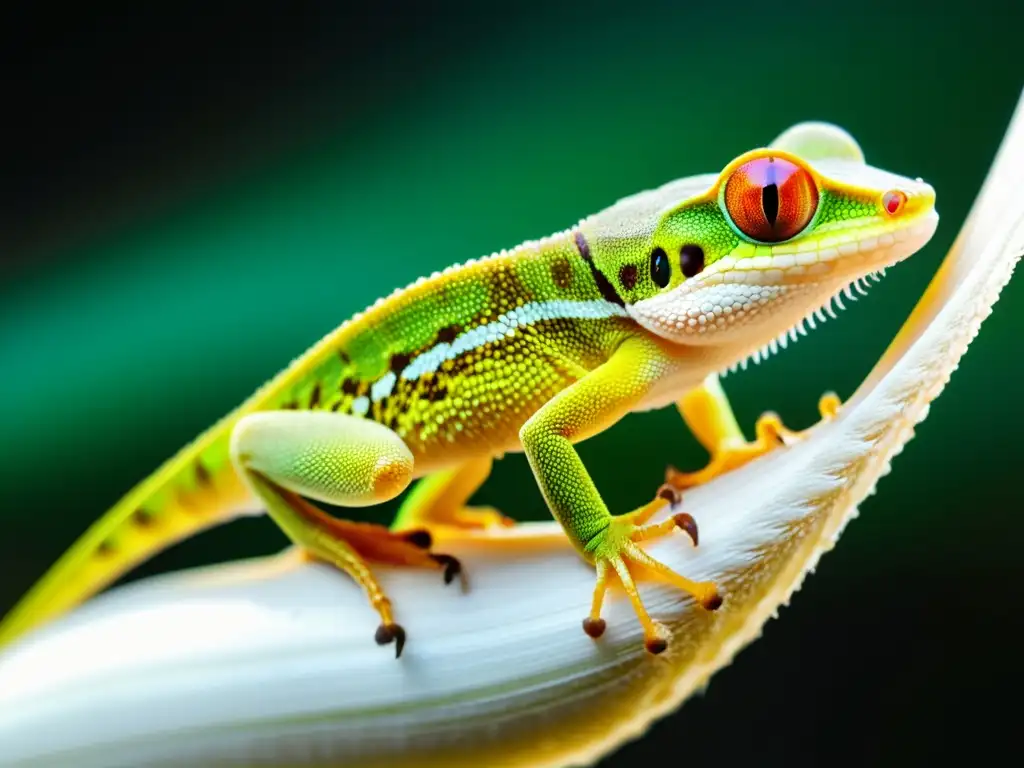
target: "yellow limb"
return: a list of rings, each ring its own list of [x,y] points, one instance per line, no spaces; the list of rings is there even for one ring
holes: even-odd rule
[[[453,469],[436,473],[419,481],[403,502],[391,526],[393,532],[441,525],[462,528],[484,528],[494,526],[512,526],[515,521],[501,514],[498,510],[488,507],[466,507],[470,498],[487,479],[492,469],[493,459],[489,456],[471,460]]]
[[[254,413],[240,421],[232,434],[231,453],[238,470],[265,505],[269,516],[306,556],[329,563],[350,576],[363,588],[371,605],[381,619],[375,637],[378,644],[395,643],[397,657],[401,653],[407,633],[394,619],[392,604],[372,572],[369,562],[443,568],[446,583],[462,571],[455,557],[430,553],[431,537],[424,529],[393,533],[384,526],[336,519],[316,507],[307,497],[342,506],[359,507],[387,501],[405,489],[412,478],[413,460],[410,450],[395,433],[380,424],[351,416],[327,412],[282,411]]]
[[[776,413],[765,412],[755,423],[755,440],[748,441],[741,430],[717,375],[711,375],[698,387],[689,392],[677,403],[677,407],[690,430],[710,454],[710,460],[704,468],[693,472],[682,472],[670,466],[666,472],[666,483],[679,490],[705,483],[718,476],[743,465],[781,446],[792,445],[802,438],[802,433],[786,428]],[[832,419],[841,404],[836,395],[828,393],[819,400],[819,410],[823,419]]]
[[[590,614],[583,622],[584,631],[590,636],[596,639],[602,635],[606,628],[606,622],[600,615],[603,602],[607,589],[607,582],[608,560],[598,560],[595,565],[596,571],[596,580],[594,589]]]
[[[594,564],[597,578],[591,611],[582,627],[592,637],[599,637],[606,627],[600,615],[609,569],[614,570],[631,601],[644,631],[646,649],[655,654],[666,649],[667,641],[645,609],[626,563],[630,561],[650,567],[654,560],[642,553],[635,543],[681,528],[696,541],[696,525],[690,515],[680,514],[663,523],[643,525],[679,497],[672,488],[662,488],[655,499],[629,514],[611,515],[573,445],[611,426],[647,395],[653,385],[671,372],[676,363],[664,349],[644,338],[632,338],[625,341],[607,362],[590,372],[553,398],[531,417],[520,431],[522,445],[551,512],[585,560]],[[696,583],[678,575],[671,582],[691,594],[703,607],[714,610],[722,603],[713,582]],[[672,572],[664,565],[660,575]]]

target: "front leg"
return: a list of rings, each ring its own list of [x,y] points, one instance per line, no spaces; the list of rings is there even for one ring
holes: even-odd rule
[[[612,516],[572,444],[608,428],[641,402],[654,383],[673,369],[674,363],[655,342],[637,336],[624,342],[608,361],[553,398],[526,422],[520,433],[522,445],[549,508],[583,558],[596,565],[597,579],[591,615],[583,622],[584,630],[596,639],[606,628],[600,612],[609,571],[615,572],[632,603],[644,630],[646,648],[654,654],[666,649],[667,641],[659,626],[648,615],[631,576],[630,562],[654,571],[695,598],[703,607],[714,610],[722,603],[713,582],[693,582],[648,556],[637,543],[680,527],[697,542],[697,527],[690,515],[681,514],[655,525],[643,524],[672,501],[676,494],[660,492],[656,499],[630,514]]]
[[[773,412],[765,412],[755,423],[755,441],[748,441],[741,430],[717,375],[712,374],[699,386],[685,395],[676,405],[689,429],[710,454],[710,460],[702,469],[692,472],[682,472],[669,465],[666,471],[666,483],[679,490],[705,483],[726,472],[738,468],[780,446],[791,445],[802,438],[802,433],[785,428],[778,415]],[[823,395],[819,402],[819,411],[823,419],[833,419],[841,403],[833,393]]]
[[[395,643],[397,656],[401,654],[406,632],[394,620],[391,603],[373,574],[368,562],[441,568],[447,583],[462,571],[458,561],[450,556],[430,553],[431,536],[424,529],[393,533],[383,526],[337,519],[317,508],[307,498],[347,507],[365,507],[392,499],[409,485],[413,470],[413,455],[398,435],[378,423],[352,416],[328,412],[298,411],[257,412],[242,418],[232,432],[231,453],[236,469],[263,503],[274,522],[308,556],[332,564],[352,577],[363,589],[381,621],[375,637],[378,644]]]

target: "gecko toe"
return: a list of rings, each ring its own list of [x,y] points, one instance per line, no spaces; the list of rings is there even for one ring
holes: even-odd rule
[[[443,576],[445,584],[449,584],[458,576],[463,575],[463,569],[460,561],[453,556],[442,554],[434,554],[430,556],[440,565],[444,568]]]
[[[676,526],[685,532],[690,538],[696,547],[699,543],[699,533],[697,524],[693,516],[687,513],[675,514],[673,518]]]
[[[375,636],[375,640],[378,645],[386,645],[394,642],[396,647],[395,657],[400,658],[406,639],[406,634],[404,629],[399,625],[395,623],[385,624],[381,623],[376,631]]]
[[[602,636],[606,629],[606,621],[602,618],[593,618],[589,617],[583,620],[583,628],[586,634],[592,638],[596,639]]]
[[[701,602],[702,607],[706,610],[711,611],[715,611],[719,609],[723,603],[723,598],[717,591],[713,591],[704,598]]]
[[[682,500],[682,492],[672,485],[668,483],[665,483],[660,486],[656,495],[659,498],[667,500],[671,506],[677,506]]]
[[[657,655],[662,653],[668,648],[668,643],[663,637],[652,637],[645,640],[645,647],[647,651],[653,655]]]

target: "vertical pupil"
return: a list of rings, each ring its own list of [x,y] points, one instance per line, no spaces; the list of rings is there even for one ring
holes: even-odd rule
[[[774,182],[763,187],[762,192],[762,205],[765,217],[771,227],[775,226],[778,217],[779,207],[779,192],[778,187]]]

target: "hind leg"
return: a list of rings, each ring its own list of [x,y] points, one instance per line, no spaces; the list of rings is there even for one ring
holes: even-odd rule
[[[682,472],[670,466],[666,472],[666,482],[678,490],[702,484],[720,475],[737,468],[781,446],[792,445],[801,439],[802,433],[786,428],[776,413],[766,411],[755,423],[755,441],[747,441],[737,422],[728,399],[716,375],[711,375],[698,387],[687,393],[677,404],[677,408],[693,434],[710,453],[710,461],[702,469],[691,472]],[[826,394],[820,399],[819,408],[822,418],[829,419],[834,417],[839,407],[838,398],[833,394]]]
[[[375,637],[379,645],[394,642],[400,656],[406,633],[394,619],[391,603],[371,571],[370,562],[443,568],[446,583],[462,570],[454,557],[430,553],[430,535],[425,531],[390,532],[385,526],[335,519],[306,499],[312,499],[346,507],[365,507],[393,499],[410,484],[414,457],[396,433],[375,422],[342,414],[306,411],[259,412],[243,418],[233,429],[231,451],[235,466],[266,507],[268,514],[287,536],[310,557],[330,563],[349,575],[362,587],[381,622]]]
[[[395,531],[435,526],[450,526],[460,528],[485,528],[493,526],[512,526],[515,521],[501,514],[498,510],[488,507],[470,507],[466,505],[471,496],[485,482],[491,471],[493,459],[488,456],[469,461],[451,470],[442,471],[420,480],[404,501],[391,527]]]

